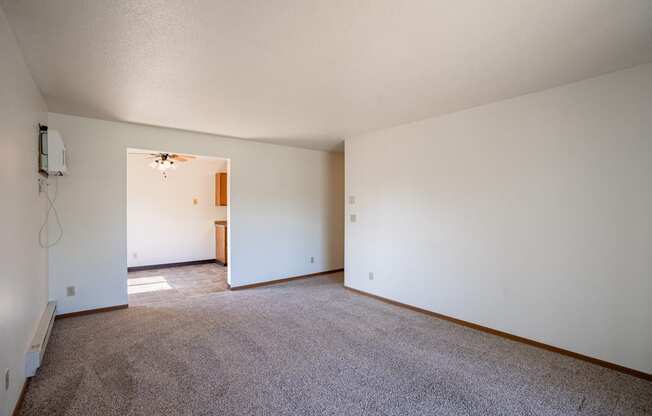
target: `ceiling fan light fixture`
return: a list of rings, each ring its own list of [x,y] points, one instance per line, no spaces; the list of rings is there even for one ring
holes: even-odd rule
[[[167,170],[176,170],[176,161],[182,162],[186,162],[195,158],[195,156],[181,155],[174,154],[170,155],[166,153],[161,153],[159,154],[150,154],[149,153],[150,157],[154,157],[153,161],[147,165],[151,168],[155,169],[161,172],[163,178],[167,178]]]

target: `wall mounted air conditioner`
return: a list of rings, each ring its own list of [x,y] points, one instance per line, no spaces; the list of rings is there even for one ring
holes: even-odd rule
[[[59,132],[55,130],[49,130],[47,126],[40,125],[39,142],[39,171],[47,175],[52,175],[61,176],[67,173],[66,158],[66,149],[62,138]]]

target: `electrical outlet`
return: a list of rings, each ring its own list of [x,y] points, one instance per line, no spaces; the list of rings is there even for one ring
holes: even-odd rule
[[[314,257],[311,256],[310,259],[310,263],[314,263],[314,259],[315,261]]]
[[[353,223],[357,221],[357,215],[355,214],[350,214],[350,221]]]
[[[198,203],[198,198],[193,198],[192,203],[193,201],[193,205],[197,205]]]
[[[133,252],[132,255],[133,259],[137,259],[138,258],[138,254],[137,252]]]
[[[67,296],[75,296],[76,291],[75,286],[69,286],[66,288],[67,292]]]
[[[9,390],[10,384],[10,370],[8,367],[5,371],[5,391]]]
[[[351,205],[355,204],[356,200],[355,196],[351,195],[350,194],[348,202],[349,202],[350,206]]]
[[[38,188],[39,194],[46,192],[47,186],[47,181],[43,178],[38,178]]]
[[[374,274],[373,272],[369,272],[368,276],[369,280],[374,280]]]

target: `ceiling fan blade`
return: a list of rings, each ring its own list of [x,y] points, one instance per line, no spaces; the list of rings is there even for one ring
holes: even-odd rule
[[[171,158],[175,161],[181,162],[185,162],[189,160],[188,159],[181,157],[173,157],[175,158]]]
[[[128,152],[129,155],[144,155],[155,156],[159,155],[159,154],[148,152]]]
[[[170,154],[170,158],[176,159],[180,158],[187,159],[194,159],[197,157],[189,155],[172,154],[171,156]]]

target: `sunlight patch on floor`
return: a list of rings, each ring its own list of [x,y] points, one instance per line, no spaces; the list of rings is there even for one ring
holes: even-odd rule
[[[172,289],[172,288],[167,281],[164,276],[151,276],[147,277],[137,278],[132,278],[128,279],[128,294],[144,293],[157,291],[168,290]]]

